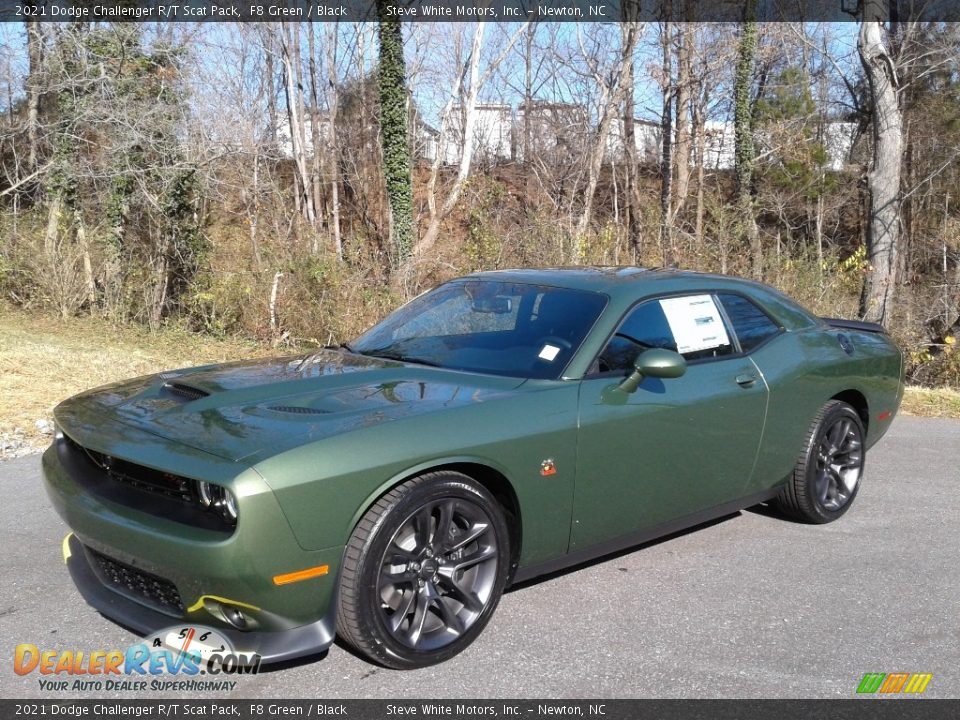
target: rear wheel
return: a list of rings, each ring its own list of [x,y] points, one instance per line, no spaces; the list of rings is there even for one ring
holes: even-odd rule
[[[819,411],[808,432],[804,450],[798,461],[791,478],[777,499],[777,505],[788,514],[803,521],[813,523],[827,523],[839,518],[848,510],[858,492],[863,472],[865,456],[864,440],[865,434],[861,418],[851,406],[833,399]]]
[[[478,636],[494,612],[506,583],[510,555],[508,531],[501,509],[494,498],[473,479],[456,472],[429,473],[399,485],[376,502],[358,524],[348,544],[342,569],[337,633],[363,655],[386,666],[401,669],[421,667],[441,662],[462,651]]]

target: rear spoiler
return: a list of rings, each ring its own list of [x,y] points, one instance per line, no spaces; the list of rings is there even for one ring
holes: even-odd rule
[[[822,317],[821,320],[830,326],[835,328],[855,330],[867,332],[885,334],[886,332],[883,326],[877,323],[836,318],[830,318]]]

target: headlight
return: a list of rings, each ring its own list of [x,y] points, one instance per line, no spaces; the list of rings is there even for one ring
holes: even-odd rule
[[[197,481],[199,498],[202,505],[222,515],[224,519],[231,523],[235,523],[238,516],[236,498],[230,490],[222,486],[201,481]]]

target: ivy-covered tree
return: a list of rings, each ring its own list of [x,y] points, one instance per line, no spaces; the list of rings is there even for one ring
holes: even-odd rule
[[[407,107],[408,97],[401,25],[397,20],[389,18],[387,8],[393,5],[393,0],[378,0],[377,4],[379,24],[379,65],[378,69],[380,104],[380,124],[384,163],[384,176],[391,214],[391,236],[394,248],[394,268],[401,268],[410,257],[413,244],[412,231],[412,190],[410,148],[407,119]]]
[[[52,89],[45,116],[40,118],[52,154],[44,188],[48,207],[44,246],[47,264],[61,273],[60,288],[46,288],[63,294],[61,313],[87,305],[114,317],[139,319],[155,327],[173,309],[197,267],[203,247],[200,227],[197,168],[185,158],[180,138],[186,106],[185,88],[180,79],[181,50],[159,43],[148,46],[144,41],[142,25],[122,23],[91,27],[79,23],[60,32],[47,54],[45,71]],[[82,295],[69,300],[70,266],[81,265]]]

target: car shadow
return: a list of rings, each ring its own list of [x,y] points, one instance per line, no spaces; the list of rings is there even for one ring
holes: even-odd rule
[[[779,510],[772,503],[764,503],[744,509],[744,510],[753,514],[759,515],[780,521],[789,522],[796,524],[809,524],[796,519],[785,513]]]
[[[257,674],[260,675],[266,675],[303,666],[312,664],[325,659],[330,651],[326,650],[318,653],[279,662],[266,664],[261,666]],[[335,644],[347,649],[346,645],[335,641]]]
[[[512,584],[505,590],[505,594],[525,589],[554,579],[617,559],[631,554],[726,522],[742,515],[745,511],[780,520],[784,519],[778,512],[764,503],[739,511],[633,546],[518,583]],[[326,658],[328,650],[321,653],[265,665],[260,668],[259,674],[263,675],[313,664]],[[391,670],[371,661],[368,657],[358,652],[351,646],[337,637],[333,644],[346,653],[362,661],[370,668],[364,679],[382,670]]]

